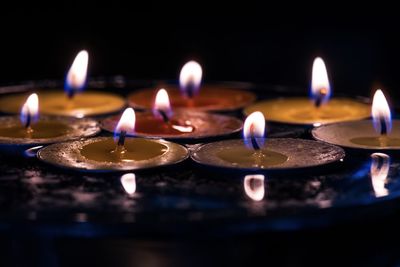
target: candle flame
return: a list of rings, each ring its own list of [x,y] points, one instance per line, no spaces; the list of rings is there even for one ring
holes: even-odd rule
[[[123,113],[115,129],[114,134],[114,138],[117,138],[122,131],[126,132],[126,134],[132,134],[134,133],[135,125],[136,118],[134,110],[131,108],[127,108]]]
[[[26,101],[23,105],[21,109],[20,118],[22,124],[25,125],[29,122],[30,123],[38,122],[37,121],[39,117],[39,101],[38,96],[35,92],[28,97]]]
[[[387,196],[389,193],[388,189],[385,188],[385,184],[386,184],[390,166],[390,158],[391,157],[386,154],[382,153],[374,153],[370,155],[372,160],[370,170],[372,186],[376,197],[380,197]]]
[[[391,116],[391,112],[389,106],[385,97],[383,93],[379,88],[375,93],[373,98],[372,109],[372,113],[373,123],[375,130],[379,133],[390,133],[392,126]]]
[[[243,130],[243,132],[244,142],[247,147],[254,149],[254,145],[252,141],[252,139],[257,143],[258,147],[262,147],[264,144],[265,140],[264,136],[265,128],[265,120],[264,116],[261,112],[257,111],[252,113],[246,118],[246,119],[244,123]]]
[[[246,175],[244,179],[244,190],[247,196],[251,199],[255,201],[260,201],[264,198],[265,194],[264,179],[265,179],[264,175]]]
[[[316,57],[313,63],[312,72],[311,93],[312,97],[315,101],[317,106],[326,102],[329,100],[331,93],[330,83],[329,82],[327,70],[324,62],[321,57]]]
[[[195,61],[188,61],[182,68],[179,76],[181,92],[187,97],[192,97],[196,94],[198,93],[200,86],[202,78],[202,69],[200,65],[200,64]]]
[[[163,113],[169,119],[172,115],[172,111],[168,94],[166,90],[162,88],[157,93],[154,104],[153,111],[154,116],[158,118],[163,119]]]
[[[83,50],[78,53],[73,62],[67,74],[65,84],[65,89],[68,94],[73,94],[72,92],[78,91],[83,89],[86,83],[88,63],[88,52],[85,50]]]
[[[123,175],[122,175],[120,180],[123,187],[127,194],[132,195],[136,192],[136,177],[134,173],[127,173]]]

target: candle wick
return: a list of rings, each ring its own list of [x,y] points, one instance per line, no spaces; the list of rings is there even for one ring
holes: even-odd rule
[[[385,121],[384,118],[380,118],[380,127],[381,125],[380,130],[380,134],[383,135],[387,135],[387,126]]]
[[[67,90],[67,96],[69,100],[73,99],[73,98],[75,94],[74,90],[70,88]]]
[[[26,117],[25,129],[26,127],[29,131],[30,128],[31,122],[31,115],[28,109]]]
[[[258,144],[254,134],[254,125],[251,125],[250,129],[251,139],[250,137],[251,141],[251,142],[253,149],[257,151],[260,150],[260,146]]]
[[[315,103],[315,105],[318,109],[321,106],[324,96],[326,96],[327,92],[328,91],[324,88],[322,89],[320,89],[316,96]]]
[[[125,140],[126,136],[126,131],[121,131],[119,137],[117,145],[119,147],[124,147]]]
[[[160,114],[164,122],[165,123],[169,123],[169,119],[166,113],[167,112],[162,111],[164,110],[158,109],[158,111]]]

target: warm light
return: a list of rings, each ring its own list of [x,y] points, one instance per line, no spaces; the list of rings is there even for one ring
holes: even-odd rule
[[[251,148],[255,148],[254,147],[253,141],[255,141],[260,148],[264,145],[265,120],[264,116],[261,112],[257,111],[252,113],[246,118],[243,128],[243,133],[244,141],[247,147]]]
[[[67,74],[65,84],[65,88],[70,95],[71,91],[77,91],[83,89],[85,85],[86,81],[87,74],[88,60],[88,52],[84,50],[81,50],[75,58]]]
[[[391,114],[389,106],[383,93],[379,88],[375,93],[373,98],[372,109],[372,115],[374,127],[377,132],[383,134],[390,133],[392,127]]]
[[[189,61],[183,66],[181,70],[179,79],[180,83],[180,87],[183,94],[188,97],[193,97],[198,91],[199,90],[202,77],[202,69],[200,65],[196,62],[194,61]]]
[[[381,197],[386,196],[390,193],[389,192],[385,187],[390,166],[390,157],[387,155],[383,153],[372,153],[371,156],[372,161],[370,169],[371,179],[374,192],[376,197]]]
[[[265,193],[264,182],[264,175],[246,175],[244,179],[244,190],[245,192],[248,197],[255,201],[261,201],[264,197]]]
[[[135,174],[131,173],[127,173],[127,174],[122,175],[120,181],[121,179],[121,183],[124,189],[129,195],[133,195],[136,191],[136,178]]]
[[[163,119],[164,114],[169,119],[172,115],[172,111],[168,94],[166,90],[162,88],[157,93],[154,104],[153,111],[154,116],[159,117],[157,118]]]
[[[21,110],[20,119],[22,124],[25,125],[29,126],[29,124],[31,124],[37,121],[39,116],[39,101],[38,96],[35,92],[28,97],[26,101],[23,105]]]
[[[132,134],[134,133],[135,125],[136,118],[134,110],[131,108],[127,108],[123,113],[116,127],[114,132],[114,136],[116,137],[123,131],[127,133],[125,134]]]
[[[324,61],[320,57],[316,57],[313,63],[312,71],[311,94],[314,100],[319,102],[318,105],[326,102],[329,100],[331,92],[330,85],[326,68]]]

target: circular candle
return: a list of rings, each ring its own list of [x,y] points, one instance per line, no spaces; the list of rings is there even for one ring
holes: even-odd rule
[[[370,117],[370,106],[360,102],[345,98],[335,98],[330,100],[331,90],[325,63],[321,58],[317,57],[314,61],[312,69],[311,90],[312,100],[303,97],[269,100],[257,103],[247,108],[244,112],[247,115],[255,111],[260,111],[271,121],[285,123],[309,125],[317,125],[345,121],[359,120]]]
[[[116,146],[114,139],[111,137],[99,137],[89,139],[82,141],[77,141],[54,144],[41,149],[38,153],[39,159],[51,164],[61,167],[76,169],[82,171],[118,171],[129,170],[146,169],[154,167],[175,164],[184,160],[188,157],[188,153],[187,149],[180,145],[163,140],[155,140],[139,138],[126,138],[124,146],[125,150],[122,154]]]
[[[42,114],[75,117],[79,118],[96,115],[106,114],[119,111],[125,106],[125,101],[119,96],[114,94],[94,91],[77,94],[72,98],[68,98],[64,92],[60,88],[60,92],[54,91],[46,91],[40,92],[40,111]],[[9,95],[0,98],[0,111],[6,113],[18,113],[28,94],[18,94],[16,95]]]
[[[163,86],[168,92],[170,99],[172,108],[175,109],[183,108],[187,109],[187,108],[204,111],[230,111],[240,109],[247,106],[253,102],[256,98],[255,94],[251,92],[233,88],[222,84],[220,85],[216,84],[214,85],[205,85],[201,86],[199,93],[191,98],[184,97],[177,86],[169,85]],[[140,109],[151,109],[158,90],[157,88],[147,88],[149,89],[144,89],[134,92],[128,96],[128,104],[132,107]]]
[[[328,126],[318,128],[313,130],[312,134],[317,139],[351,148],[356,148],[380,150],[396,150],[400,149],[400,121],[396,121],[392,122],[390,108],[382,91],[379,88],[374,94],[372,106],[372,120],[368,120],[344,123],[339,123]],[[395,127],[391,127],[393,123]]]
[[[135,132],[131,135],[146,137],[171,139],[201,139],[227,135],[235,133],[241,130],[243,125],[242,121],[233,117],[208,113],[191,111],[178,111],[174,112],[174,113],[169,121],[165,122],[161,119],[155,117],[153,113],[148,112],[136,113]],[[101,128],[113,133],[119,120],[120,116],[111,116],[102,121]]]
[[[243,140],[229,140],[210,143],[200,146],[191,156],[193,160],[201,164],[217,167],[228,168],[234,168],[246,170],[279,170],[312,167],[330,163],[340,160],[345,156],[344,149],[321,142],[300,139],[282,138],[272,138],[267,140],[263,146],[258,150],[253,150],[248,148],[244,145]]]
[[[335,98],[323,105],[316,107],[314,102],[307,98],[297,97],[295,98],[277,99],[262,101],[254,104],[246,108],[243,112],[247,115],[255,111],[260,111],[267,117],[269,121],[293,124],[300,124],[309,125],[317,123],[324,124],[345,121],[353,121],[370,117],[370,105],[350,99],[344,98]]]
[[[29,131],[22,125],[18,116],[4,116],[0,118],[0,145],[2,150],[6,150],[13,154],[17,154],[25,150],[30,147],[47,144],[72,140],[95,135],[101,131],[96,121],[89,119],[62,118],[43,116],[41,116],[39,121],[31,126]]]
[[[329,125],[326,125],[313,129],[312,134],[314,138],[325,142],[350,148],[377,150],[400,150],[400,120],[393,120],[393,128],[391,133],[387,135],[381,135],[374,129],[372,120],[363,120],[361,121],[337,123]]]

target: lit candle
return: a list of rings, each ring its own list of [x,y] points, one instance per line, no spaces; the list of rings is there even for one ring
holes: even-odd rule
[[[221,84],[209,85],[201,85],[203,71],[200,65],[194,61],[190,61],[182,67],[179,78],[180,86],[166,85],[165,87],[168,91],[172,107],[175,109],[191,109],[205,111],[223,111],[236,110],[244,107],[255,101],[255,95],[248,91],[236,89],[231,86]],[[152,100],[156,97],[157,90],[152,88],[137,91],[128,96],[129,105],[135,108],[148,110],[152,108]]]
[[[255,111],[261,111],[266,117],[268,114],[268,121],[284,123],[310,125],[314,124],[317,125],[343,121],[350,121],[368,118],[370,115],[369,111],[370,106],[364,103],[347,98],[336,98],[330,99],[331,93],[332,92],[325,64],[321,58],[316,58],[313,63],[311,83],[311,99],[303,97],[298,97],[277,99],[262,101],[254,104],[246,108],[243,112],[247,115]]]
[[[265,118],[261,112],[254,112],[247,117],[243,128],[244,140],[229,140],[211,143],[200,146],[191,156],[193,160],[201,164],[227,168],[236,168],[248,170],[254,170],[265,169],[265,170],[302,168],[316,166],[334,162],[344,157],[344,152],[341,148],[314,141],[300,139],[280,138],[271,138],[267,140],[264,139],[265,123]]]
[[[160,89],[157,94],[153,105],[152,112],[141,112],[136,114],[136,124],[134,133],[131,135],[156,138],[163,138],[173,140],[183,140],[188,141],[188,139],[197,140],[212,137],[219,137],[229,135],[238,132],[242,129],[242,124],[241,120],[228,116],[207,113],[203,112],[195,111],[172,110],[169,99],[169,95],[165,89]],[[118,121],[118,116],[111,116],[102,121],[101,125],[103,129],[112,132]]]
[[[41,111],[43,114],[76,117],[80,118],[93,115],[107,114],[121,110],[125,105],[125,101],[117,95],[109,93],[92,91],[86,92],[82,92],[86,85],[88,62],[88,54],[86,50],[79,52],[74,61],[66,76],[65,83],[65,94],[61,90],[57,91],[46,91],[40,92],[41,102]],[[0,111],[7,113],[18,113],[20,107],[27,95],[23,94],[17,94],[15,95],[11,95],[0,98]]]
[[[374,94],[372,108],[372,120],[365,120],[349,122],[336,123],[319,127],[313,130],[312,133],[315,138],[319,140],[349,148],[381,150],[396,150],[400,149],[400,120],[391,120],[391,114],[389,106],[382,91],[378,89]]]
[[[42,116],[39,119],[39,99],[36,93],[30,95],[22,106],[20,116],[6,116],[0,117],[0,142],[1,146],[20,146],[22,150],[26,146],[32,146],[42,144],[46,144],[76,139],[84,137],[92,136],[98,133],[100,129],[96,121],[88,119],[79,120],[74,118],[66,118]]]
[[[133,108],[127,108],[122,115],[115,129],[114,137],[102,137],[73,142],[49,146],[39,151],[39,158],[55,165],[78,169],[79,170],[110,171],[142,169],[173,164],[180,162],[187,158],[188,154],[187,149],[180,145],[163,140],[159,140],[139,138],[131,138],[127,136],[134,134],[136,117]]]

